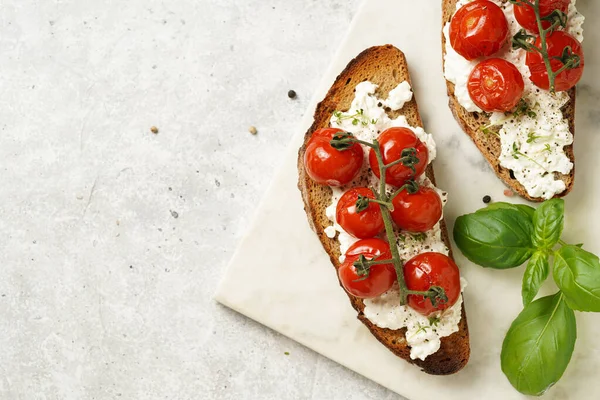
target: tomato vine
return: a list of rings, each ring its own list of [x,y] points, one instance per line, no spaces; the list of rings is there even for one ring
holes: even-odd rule
[[[432,286],[426,291],[413,291],[408,289],[404,276],[403,264],[399,254],[390,212],[394,209],[391,200],[402,191],[406,190],[410,193],[415,193],[418,189],[418,185],[413,178],[408,180],[405,184],[392,194],[387,194],[385,177],[387,169],[395,165],[402,164],[413,171],[413,177],[416,172],[415,165],[419,164],[419,159],[416,155],[416,148],[408,148],[403,151],[400,158],[388,164],[384,163],[378,140],[369,142],[356,139],[350,132],[338,132],[331,141],[331,146],[340,151],[344,151],[350,148],[355,142],[373,149],[377,159],[380,175],[379,190],[372,189],[376,199],[371,199],[361,196],[357,201],[356,205],[358,213],[365,210],[370,202],[379,204],[392,256],[392,260],[377,260],[367,261],[363,255],[353,264],[360,274],[367,277],[371,266],[390,262],[395,268],[400,291],[400,305],[406,305],[408,295],[420,295],[429,300],[435,308],[438,303],[443,303],[449,301],[444,288],[437,286]]]
[[[559,27],[565,28],[567,24],[567,15],[560,10],[555,10],[547,16],[542,17],[540,11],[540,0],[509,0],[514,6],[530,6],[534,10],[536,21],[540,36],[540,47],[535,45],[535,41],[536,37],[527,33],[525,29],[521,29],[512,39],[512,44],[513,48],[521,48],[529,52],[538,52],[542,57],[547,71],[549,83],[549,90],[554,94],[556,86],[556,77],[565,70],[577,68],[580,66],[581,60],[580,56],[574,53],[570,46],[565,47],[560,57],[550,57],[548,50],[547,36]],[[551,59],[557,59],[564,65],[556,71],[552,70]],[[544,29],[543,24],[544,20],[552,23],[548,28]]]

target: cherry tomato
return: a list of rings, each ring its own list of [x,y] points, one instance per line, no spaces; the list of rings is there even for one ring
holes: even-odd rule
[[[466,4],[459,9],[452,18],[449,31],[450,43],[454,50],[468,60],[472,60],[486,56],[490,56],[496,53],[504,46],[509,36],[509,29],[507,20],[501,8],[490,1],[486,0],[476,0]]]
[[[362,148],[357,142],[346,150],[341,151],[336,149],[331,146],[330,142],[334,135],[339,132],[344,132],[339,129],[333,128],[327,128],[315,131],[312,136],[307,146],[304,156],[304,166],[309,176],[317,183],[332,186],[341,186],[350,183],[356,176],[359,172],[362,166],[364,155]]]
[[[393,219],[397,226],[403,230],[414,232],[425,232],[433,228],[436,223],[442,218],[442,202],[440,197],[434,189],[428,187],[420,186],[417,192],[410,195],[406,189],[399,193],[392,201],[394,209],[391,213]]]
[[[337,221],[344,230],[351,235],[358,238],[363,239],[374,237],[384,230],[384,224],[379,204],[375,203],[370,203],[366,209],[360,212],[356,211],[356,203],[360,195],[372,199],[376,198],[372,190],[367,188],[361,188],[352,188],[344,193],[338,202],[336,210],[336,217]]]
[[[457,266],[454,261],[444,254],[432,252],[417,255],[407,262],[404,266],[404,276],[408,290],[421,291],[425,291],[429,290],[431,286],[438,286],[443,288],[448,299],[446,302],[437,302],[435,308],[430,299],[420,295],[408,295],[408,305],[418,312],[424,315],[429,315],[436,311],[444,310],[455,304],[459,297],[461,292],[460,281],[460,274]]]
[[[386,130],[380,135],[378,139],[384,164],[389,164],[400,159],[402,155],[402,151],[409,148],[415,148],[418,161],[415,165],[416,174],[411,169],[401,163],[387,169],[385,179],[387,184],[395,186],[402,186],[409,178],[416,178],[423,174],[428,164],[429,153],[427,148],[416,136],[414,132],[410,129],[402,127],[394,127]],[[375,175],[381,179],[381,175],[375,152],[372,148],[369,154],[369,160],[370,166]]]
[[[580,57],[580,63],[577,68],[567,69],[560,73],[555,80],[555,91],[565,91],[574,87],[581,78],[584,68],[584,56],[582,47],[579,41],[569,34],[562,31],[555,31],[547,36],[547,48],[552,69],[555,72],[562,68],[564,64],[559,60],[553,57],[561,57],[565,48],[569,46],[573,53]],[[546,67],[542,56],[537,52],[527,52],[526,63],[531,73],[531,81],[537,86],[545,90],[549,90],[549,81]],[[539,36],[534,44],[537,46],[542,46]]]
[[[539,33],[537,22],[534,10],[531,6],[522,3],[514,6],[514,14],[516,19],[522,27],[535,33]],[[570,0],[540,0],[540,16],[543,18],[548,16],[555,10],[560,10],[567,15],[570,2]],[[551,21],[542,21],[543,29],[548,29],[551,25]]]
[[[474,68],[470,75],[467,86],[470,96],[474,103],[484,111],[489,112],[506,112],[512,110],[518,103],[522,97],[524,89],[524,83],[522,75],[516,67],[511,63],[503,59],[497,58],[492,58],[481,62]]]
[[[358,259],[360,255],[364,255],[367,260],[371,260],[375,259],[383,261],[392,258],[390,248],[388,243],[380,239],[373,238],[358,241],[347,250],[345,262],[338,268],[338,274],[343,287],[349,293],[354,296],[361,298],[370,298],[377,297],[388,291],[397,279],[397,276],[393,264],[384,264],[372,266],[367,277],[358,275],[353,263]]]
[[[309,141],[309,143],[320,138],[324,138],[330,140],[332,139],[334,135],[338,133],[343,132],[344,131],[338,128],[323,128],[315,131],[313,133]]]

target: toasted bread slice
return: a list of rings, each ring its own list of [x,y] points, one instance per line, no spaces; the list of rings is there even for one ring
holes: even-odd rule
[[[329,126],[331,115],[337,110],[348,110],[354,97],[354,89],[357,84],[366,80],[379,85],[376,94],[379,98],[387,98],[389,92],[403,81],[411,82],[404,53],[391,45],[368,48],[350,62],[346,68],[337,78],[323,101],[318,104],[314,116],[314,123],[305,135],[304,145],[300,149],[298,158],[299,184],[311,228],[316,232],[334,267],[339,268],[340,245],[337,239],[330,239],[323,230],[331,224],[324,211],[332,203],[332,188],[314,183],[305,172],[303,161],[306,146],[314,131]],[[365,307],[362,300],[348,294],[351,304],[358,313],[358,317],[378,340],[398,356],[422,368],[425,373],[436,375],[444,375],[456,373],[465,366],[470,356],[469,337],[464,305],[458,332],[442,339],[440,349],[423,361],[410,359],[410,349],[405,340],[405,329],[395,330],[379,328],[366,318],[363,313]],[[414,96],[400,111],[388,111],[389,117],[394,118],[403,114],[412,126],[423,126]],[[442,220],[442,236],[446,246],[450,249],[450,242],[445,224]],[[435,184],[433,170],[430,164],[426,172],[427,177]]]
[[[497,176],[516,193],[530,201],[541,202],[545,200],[540,197],[531,197],[523,186],[514,176],[512,171],[501,166],[499,160],[501,152],[501,144],[499,136],[485,132],[481,129],[490,125],[490,119],[485,113],[469,112],[461,106],[455,95],[455,87],[453,83],[446,81],[449,100],[449,106],[455,118],[465,132],[472,140],[487,160]],[[576,89],[572,88],[569,92],[570,100],[562,109],[563,116],[568,120],[571,133],[575,136],[575,107]],[[450,21],[456,10],[457,0],[442,0],[442,27]],[[555,178],[563,181],[566,186],[565,190],[554,197],[562,197],[568,194],[572,189],[574,182],[575,166],[568,175],[555,173]],[[565,152],[571,162],[575,163],[573,145],[565,146]],[[447,43],[442,32],[442,49],[445,57]],[[502,127],[496,126],[488,129],[497,133]]]

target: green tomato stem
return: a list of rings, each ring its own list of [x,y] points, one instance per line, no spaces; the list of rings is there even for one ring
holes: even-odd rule
[[[576,63],[571,60],[566,63],[563,62],[563,67],[556,71],[556,72],[552,70],[551,59],[548,53],[548,48],[547,35],[563,24],[563,22],[556,20],[546,29],[543,28],[543,21],[540,12],[540,0],[531,1],[529,0],[509,0],[516,5],[520,4],[529,6],[533,8],[539,33],[541,47],[537,47],[532,43],[526,42],[521,45],[528,51],[535,51],[541,55],[545,65],[547,72],[549,84],[549,91],[554,94],[556,90],[556,78],[559,74],[567,69],[574,68]]]
[[[392,256],[392,263],[395,269],[400,290],[400,305],[404,305],[407,303],[408,289],[404,277],[403,266],[398,249],[390,212],[387,207],[380,207],[382,216],[384,223],[387,238],[389,243]],[[378,141],[375,139],[373,149],[376,155],[380,172],[380,184],[379,191],[376,195],[377,199],[384,202],[389,203],[390,200],[387,195],[386,190],[386,185],[385,180],[386,170]]]
[[[368,199],[368,202],[371,203],[376,203],[384,206],[391,210],[393,210],[394,207],[392,203],[388,201],[384,201],[376,199]]]
[[[392,264],[393,262],[393,260],[389,259],[385,260],[373,260],[369,261],[369,260],[362,262],[362,264],[369,267],[371,266],[387,264]]]

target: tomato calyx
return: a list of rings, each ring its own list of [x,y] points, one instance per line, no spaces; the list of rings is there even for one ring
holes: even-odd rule
[[[533,51],[540,50],[535,48],[534,44],[536,37],[535,35],[528,34],[525,29],[521,29],[513,36],[511,41],[513,49],[522,49],[526,51]]]
[[[376,199],[372,199],[368,197],[360,195],[359,195],[355,205],[356,207],[356,213],[360,213],[364,211],[368,208],[370,203],[376,203],[385,206],[389,208],[391,205],[391,203],[384,201]]]
[[[353,281],[355,282],[359,282],[364,280],[368,278],[370,273],[371,267],[376,265],[389,264],[393,264],[393,259],[381,260],[375,258],[372,260],[367,260],[365,256],[362,253],[358,258],[353,264],[359,277],[360,278]]]
[[[555,73],[557,76],[561,72],[567,69],[571,69],[578,68],[581,64],[581,57],[573,52],[572,46],[566,46],[563,51],[562,55],[559,57],[553,57],[551,58],[560,61],[564,66],[557,71]]]
[[[527,33],[526,29],[521,29],[511,40],[513,49],[522,49],[530,53],[537,53],[541,56],[548,75],[548,90],[552,93],[556,93],[556,84],[557,76],[567,70],[579,68],[582,64],[582,60],[580,55],[576,54],[570,46],[565,46],[561,53],[561,56],[550,56],[549,49],[548,36],[552,34],[558,27],[567,28],[568,17],[566,13],[557,8],[547,15],[542,16],[540,9],[540,0],[509,0],[515,7],[522,6],[528,6],[532,8],[535,15],[537,27],[539,31],[539,37]],[[554,70],[552,61],[558,61],[563,65],[559,68]],[[544,23],[550,23],[549,27],[544,29]]]
[[[367,142],[361,141],[355,138],[353,134],[349,132],[340,131],[340,132],[335,134],[330,142],[331,146],[336,150],[343,151],[347,150],[352,147],[355,143],[359,143],[364,145],[371,146],[372,144]]]
[[[408,168],[412,171],[413,175],[417,173],[416,170],[416,166],[420,160],[417,156],[417,152],[416,148],[413,147],[402,150],[401,157],[397,160],[387,165],[388,168],[397,164],[402,164]]]
[[[551,29],[553,29],[559,26],[566,28],[568,20],[568,15],[560,10],[557,9],[553,11],[553,12],[546,16],[541,18],[542,21],[547,21],[551,23],[551,27],[555,27]]]
[[[408,291],[408,295],[418,295],[422,296],[426,299],[430,300],[433,307],[437,307],[448,302],[448,297],[444,288],[440,286],[431,286],[430,289],[424,292],[416,291]]]
[[[394,192],[389,198],[393,199],[399,194],[403,191],[405,190],[410,194],[414,194],[418,192],[420,186],[419,185],[414,179],[409,179],[411,180],[406,181],[406,183]]]

